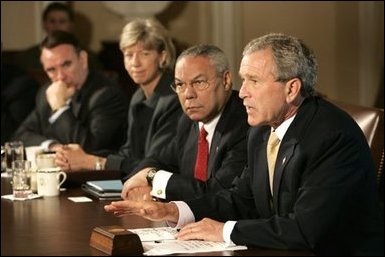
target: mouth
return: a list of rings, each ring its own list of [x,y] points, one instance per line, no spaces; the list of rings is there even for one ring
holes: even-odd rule
[[[131,72],[132,76],[142,76],[144,73],[144,71],[133,71]]]
[[[185,110],[192,110],[199,109],[199,107],[190,106],[185,108],[187,109]]]
[[[254,109],[255,108],[251,106],[246,104],[242,104],[245,106],[246,112],[248,112],[248,113]]]

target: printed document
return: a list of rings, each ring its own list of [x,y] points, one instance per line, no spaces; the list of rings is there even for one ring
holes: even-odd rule
[[[128,230],[139,235],[144,249],[144,255],[163,255],[179,253],[193,253],[206,252],[234,250],[246,250],[247,246],[229,245],[224,242],[217,242],[197,240],[181,241],[175,239],[176,229],[169,227],[160,227],[156,228],[128,229]]]

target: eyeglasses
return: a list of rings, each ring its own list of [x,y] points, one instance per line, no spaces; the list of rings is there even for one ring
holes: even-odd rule
[[[184,82],[178,81],[174,82],[170,85],[171,87],[177,94],[185,92],[185,89],[186,91],[188,85],[191,85],[194,89],[198,91],[202,91],[208,88],[210,84],[209,81],[211,80],[196,79],[198,80],[194,80],[189,83],[188,82]]]

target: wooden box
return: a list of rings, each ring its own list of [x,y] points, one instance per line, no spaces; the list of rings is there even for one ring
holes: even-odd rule
[[[119,226],[100,226],[94,228],[91,235],[90,241],[90,245],[95,248],[109,255],[140,255],[143,253],[143,249],[142,244],[138,235],[127,230]]]

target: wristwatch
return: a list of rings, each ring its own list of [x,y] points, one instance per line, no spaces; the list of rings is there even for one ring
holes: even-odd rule
[[[103,164],[103,160],[101,158],[97,158],[97,159],[95,163],[95,170],[102,170],[104,169]]]
[[[147,181],[149,186],[152,186],[153,180],[157,171],[155,168],[151,168],[147,173],[146,178]]]

